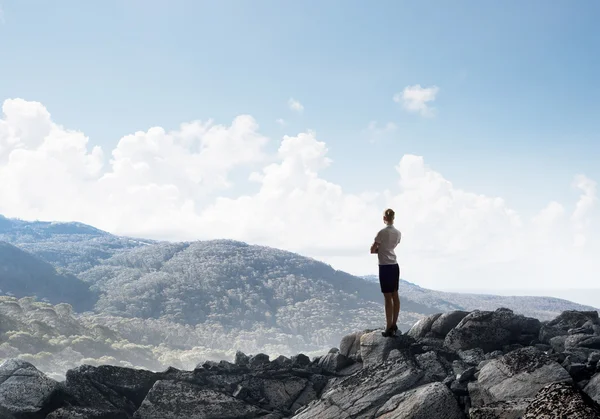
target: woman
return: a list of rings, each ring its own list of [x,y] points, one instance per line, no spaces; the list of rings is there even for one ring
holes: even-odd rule
[[[398,294],[400,272],[396,257],[395,250],[401,239],[401,232],[394,227],[394,222],[395,214],[393,210],[388,208],[384,213],[383,220],[386,226],[378,232],[371,247],[371,254],[378,254],[379,272],[379,279],[381,291],[384,295],[386,319],[386,330],[381,334],[385,337],[394,336],[398,329],[397,323],[400,307],[400,302]]]

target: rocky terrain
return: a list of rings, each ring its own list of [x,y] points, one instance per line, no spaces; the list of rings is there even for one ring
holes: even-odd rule
[[[600,418],[600,320],[597,311],[566,311],[551,321],[543,322],[501,308],[494,311],[456,311],[434,314],[420,320],[406,333],[390,338],[383,338],[380,330],[363,330],[344,336],[337,348],[332,348],[326,355],[310,359],[303,354],[273,359],[264,354],[246,355],[238,351],[234,362],[206,362],[189,371],[172,368],[159,372],[105,365],[99,366],[83,365],[68,371],[64,382],[50,379],[29,363],[18,359],[9,359],[0,366],[0,418],[5,419],[41,418],[56,419],[135,418],[139,419],[200,418],[387,418],[444,419],[463,418],[496,419],[539,418]]]

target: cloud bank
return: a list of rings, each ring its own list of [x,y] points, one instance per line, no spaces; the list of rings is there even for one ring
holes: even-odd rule
[[[331,263],[336,268],[359,274],[376,273],[376,260],[367,252],[377,230],[382,227],[381,213],[389,205],[397,211],[397,224],[404,234],[399,250],[403,278],[430,288],[557,288],[594,286],[600,269],[596,181],[574,173],[573,187],[580,195],[571,212],[563,202],[541,203],[539,212],[531,219],[508,207],[502,199],[461,190],[428,165],[422,155],[402,155],[395,167],[398,176],[389,189],[352,194],[322,176],[323,170],[332,164],[326,143],[311,131],[281,138],[276,155],[267,155],[266,146],[271,140],[260,134],[258,123],[249,115],[238,116],[228,125],[219,125],[211,121],[191,121],[170,132],[158,127],[122,137],[112,151],[91,145],[85,134],[59,125],[41,103],[9,98],[3,104],[0,125],[0,214],[31,220],[81,221],[117,234],[172,240],[229,238],[291,250]],[[231,172],[246,172],[253,192],[231,196]]]

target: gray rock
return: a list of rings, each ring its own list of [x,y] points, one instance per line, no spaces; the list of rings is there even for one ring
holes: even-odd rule
[[[596,402],[600,404],[600,373],[593,376],[585,387],[583,391]]]
[[[546,385],[555,382],[565,382],[572,383],[572,379],[565,369],[546,355],[533,347],[526,347],[512,352],[490,362],[481,369],[478,378],[478,383],[482,391],[482,397],[486,403],[534,397],[539,390]]]
[[[479,348],[486,352],[502,349],[503,346],[516,343],[528,344],[533,336],[539,333],[541,323],[536,319],[525,317],[521,315],[516,315],[510,310],[503,307],[494,311],[473,311],[463,318],[459,324],[446,335],[445,346],[455,351]]]
[[[441,383],[437,382],[421,386],[394,396],[388,400],[382,408],[378,410],[377,415],[378,419],[399,419],[403,418],[420,419],[465,419],[465,414],[461,410],[456,400],[449,389]]]
[[[363,331],[352,333],[343,337],[340,343],[340,353],[345,356],[351,359],[357,359],[360,355],[360,339],[363,334],[371,332],[370,330]]]
[[[494,402],[484,406],[475,407],[469,408],[469,419],[521,419],[532,399],[528,398],[526,399],[520,399]]]
[[[576,311],[568,310],[563,312],[554,319],[542,325],[539,334],[539,341],[542,343],[550,343],[550,339],[556,336],[567,335],[569,330],[581,327],[589,321],[593,324],[600,324],[598,313],[597,311]]]
[[[592,365],[596,365],[600,360],[600,352],[594,352],[590,354],[589,353],[588,361],[587,359],[588,364]]]
[[[437,313],[420,319],[407,331],[407,335],[415,339],[422,338],[426,336],[430,331],[433,324],[443,313]]]
[[[583,395],[581,391],[566,383],[553,383],[542,388],[528,406],[522,419],[559,419],[563,418],[576,419],[600,419],[600,407],[594,402]]]
[[[407,349],[415,341],[407,335],[401,335],[393,337],[383,337],[380,331],[367,333],[362,335],[360,339],[361,355],[364,367],[365,366],[381,363],[387,360],[390,352],[394,349]]]
[[[436,336],[443,338],[457,325],[459,324],[462,319],[468,315],[468,311],[460,311],[458,310],[444,313],[440,316],[432,323],[430,331]]]
[[[550,338],[549,343],[552,349],[557,353],[564,352],[565,348],[565,345],[567,337],[566,335],[559,335],[561,336],[557,336]]]
[[[81,407],[71,406],[57,409],[46,416],[46,419],[128,419],[131,417],[124,412],[125,411],[111,410],[105,411],[87,407]]]
[[[457,380],[460,382],[467,382],[473,379],[475,375],[476,369],[475,367],[470,367],[470,368],[466,370],[461,374],[458,375]]]
[[[354,363],[351,359],[340,353],[332,353],[330,352],[319,360],[318,366],[322,368],[326,371],[334,373],[343,369]]]
[[[242,352],[238,350],[235,355],[235,364],[240,366],[244,366],[248,365],[249,361],[249,357],[245,354]]]
[[[476,382],[469,382],[467,386],[470,400],[471,400],[471,407],[477,407],[484,406],[485,402],[483,393],[479,383],[475,381]]]
[[[83,365],[67,371],[65,384],[68,390],[75,398],[79,406],[88,407],[102,411],[112,411],[116,409],[127,412],[129,415],[133,414],[142,401],[159,377],[156,373],[145,370],[132,369],[108,365],[97,366]]]
[[[154,385],[138,409],[133,416],[136,419],[177,419],[185,417],[187,419],[204,419],[222,417],[254,417],[268,414],[268,411],[246,403],[232,396],[191,383],[166,380],[159,380]]]
[[[56,399],[60,393],[60,387],[58,382],[49,378],[28,362],[16,359],[8,359],[0,365],[0,410],[6,412],[6,416],[11,415],[17,418],[44,418],[49,411],[59,406],[52,406],[59,401]]]
[[[445,368],[442,362],[438,356],[434,351],[432,351],[425,353],[416,355],[415,358],[418,366],[423,370],[424,370],[430,381],[442,381],[448,376],[450,372]]]
[[[269,356],[263,353],[260,353],[249,357],[249,361],[248,363],[250,367],[259,367],[259,366],[268,364],[270,361]]]
[[[324,419],[354,418],[373,417],[379,408],[392,397],[405,391],[424,383],[425,373],[416,367],[406,356],[404,359],[366,367],[351,376],[336,380],[335,383],[325,389],[319,400],[308,405],[294,416],[295,419],[311,419],[315,418]]]
[[[504,355],[504,352],[501,350],[496,350],[485,354],[485,359],[488,360],[495,359],[499,357]]]
[[[473,366],[478,364],[485,359],[483,350],[480,348],[475,348],[473,349],[465,350],[461,350],[457,351],[457,355],[458,354],[461,360],[468,364]]]
[[[298,354],[291,357],[292,365],[299,367],[304,367],[309,365],[311,361],[310,362],[310,358],[304,354]]]

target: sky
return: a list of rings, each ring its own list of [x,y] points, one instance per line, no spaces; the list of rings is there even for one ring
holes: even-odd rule
[[[202,1],[106,0],[101,2],[0,0],[0,215],[32,220],[81,221],[117,234],[168,240],[197,240],[228,238],[295,251],[354,274],[376,274],[378,261],[368,252],[386,207],[394,208],[403,238],[397,251],[403,278],[428,288],[445,289],[546,290],[598,288],[600,215],[597,183],[600,178],[600,27],[600,4],[595,1],[413,2],[391,1]]]

